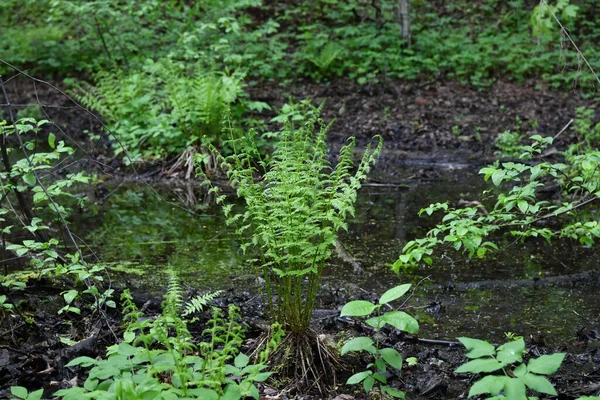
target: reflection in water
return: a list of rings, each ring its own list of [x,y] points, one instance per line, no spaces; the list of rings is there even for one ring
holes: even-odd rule
[[[381,292],[398,283],[415,282],[428,277],[413,298],[414,312],[421,320],[423,336],[451,339],[458,336],[475,336],[501,342],[505,330],[524,335],[546,333],[549,342],[572,339],[575,331],[587,320],[598,322],[600,296],[597,286],[572,289],[557,287],[505,288],[502,282],[522,279],[569,274],[596,269],[600,258],[592,250],[576,248],[568,241],[552,243],[531,241],[521,244],[508,237],[498,239],[500,246],[509,249],[482,260],[466,260],[464,255],[449,251],[432,265],[394,276],[385,265],[395,261],[406,241],[423,235],[441,217],[418,218],[418,211],[431,203],[446,201],[456,204],[460,200],[476,200],[486,187],[474,169],[463,168],[458,170],[437,171],[430,180],[421,170],[417,181],[405,180],[408,185],[373,184],[365,186],[359,195],[355,217],[349,221],[349,230],[339,236],[347,251],[362,262],[363,273],[354,273],[352,266],[334,259],[324,273],[324,282],[330,287],[350,287]],[[120,189],[107,199],[98,216],[82,223],[96,226],[88,236],[105,261],[121,265],[126,261],[128,270],[135,264],[143,273],[139,276],[126,275],[121,277],[140,289],[160,293],[165,285],[167,268],[176,268],[185,283],[200,289],[232,288],[249,290],[255,283],[241,253],[234,232],[226,226],[219,207],[206,198],[194,210],[193,214],[165,202],[145,186],[133,184]],[[460,283],[497,280],[498,285],[490,290],[457,290]],[[165,198],[175,202],[179,190],[164,186],[155,188]],[[203,193],[192,194],[202,200]],[[411,177],[410,171],[404,171],[405,176]],[[456,289],[446,291],[442,287]]]

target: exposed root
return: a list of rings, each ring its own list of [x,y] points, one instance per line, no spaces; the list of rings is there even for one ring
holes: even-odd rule
[[[343,366],[338,356],[328,347],[314,330],[310,329],[305,332],[297,333],[289,333],[271,356],[270,362],[280,378],[290,381],[286,386],[286,391],[293,392],[308,393],[316,390],[322,395],[326,394],[326,387],[336,387],[336,377],[334,371],[340,370]]]

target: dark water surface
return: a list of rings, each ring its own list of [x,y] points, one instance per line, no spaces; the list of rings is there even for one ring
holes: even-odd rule
[[[417,211],[431,203],[448,201],[455,204],[460,200],[480,200],[482,191],[489,188],[477,173],[478,168],[463,164],[414,160],[409,164],[400,164],[394,169],[375,169],[371,182],[361,190],[356,207],[356,216],[350,220],[349,229],[339,237],[348,254],[360,260],[362,268],[358,270],[336,258],[329,263],[324,275],[324,290],[342,289],[352,293],[383,292],[394,285],[407,282],[420,283],[408,305],[421,324],[421,337],[453,340],[459,336],[470,336],[502,342],[505,332],[545,337],[548,344],[565,345],[574,340],[576,331],[598,323],[600,311],[600,284],[571,284],[567,278],[558,285],[522,285],[524,281],[569,275],[597,269],[600,257],[595,251],[581,248],[565,240],[550,244],[540,241],[515,243],[509,238],[500,238],[498,243],[503,250],[483,260],[468,261],[461,253],[446,254],[432,266],[425,266],[395,276],[386,265],[396,260],[406,242],[425,233],[437,221],[436,217],[418,218]],[[168,185],[155,186],[152,190],[145,184],[128,183],[117,187],[107,187],[110,196],[97,208],[97,214],[78,222],[77,230],[88,231],[87,239],[114,271],[114,277],[125,281],[136,290],[160,295],[165,288],[168,268],[176,269],[184,283],[202,290],[229,288],[246,291],[256,291],[257,282],[239,250],[239,241],[210,197],[191,187]],[[193,209],[193,215],[178,206]]]

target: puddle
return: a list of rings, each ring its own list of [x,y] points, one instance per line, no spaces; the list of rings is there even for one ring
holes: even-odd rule
[[[424,234],[436,220],[432,218],[418,218],[417,211],[430,203],[444,201],[475,200],[486,187],[476,169],[462,164],[415,163],[400,164],[396,171],[374,171],[375,182],[364,187],[359,194],[355,217],[349,221],[349,230],[339,236],[347,252],[361,261],[363,272],[355,273],[352,266],[333,259],[324,273],[324,282],[330,287],[344,287],[381,293],[395,284],[418,281],[428,277],[412,299],[413,312],[421,321],[423,337],[453,340],[458,336],[471,336],[502,342],[505,332],[545,336],[548,344],[565,344],[573,340],[578,329],[598,323],[600,308],[599,284],[573,288],[567,284],[539,287],[506,287],[503,282],[572,274],[597,269],[600,257],[592,250],[579,248],[568,242],[512,244],[506,251],[479,261],[468,261],[460,254],[452,253],[434,265],[394,276],[385,265],[395,261],[406,241]],[[98,209],[94,217],[79,222],[88,225],[88,241],[111,266],[117,277],[135,289],[158,295],[163,293],[169,268],[176,270],[184,283],[202,290],[229,288],[251,290],[257,284],[238,250],[239,243],[231,228],[227,227],[219,208],[201,192],[185,187],[156,186],[153,190],[142,184],[126,184],[114,191]],[[200,199],[192,214],[159,198],[155,191],[168,201],[181,205],[181,199],[194,196]],[[481,281],[499,282],[486,289],[466,289],[460,284]],[[507,238],[502,244],[507,246],[511,243]]]

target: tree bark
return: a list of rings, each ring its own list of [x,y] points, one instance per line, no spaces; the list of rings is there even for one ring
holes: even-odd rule
[[[400,34],[402,39],[406,41],[408,47],[410,48],[411,44],[410,19],[410,5],[409,0],[398,0],[398,17],[400,25]]]

